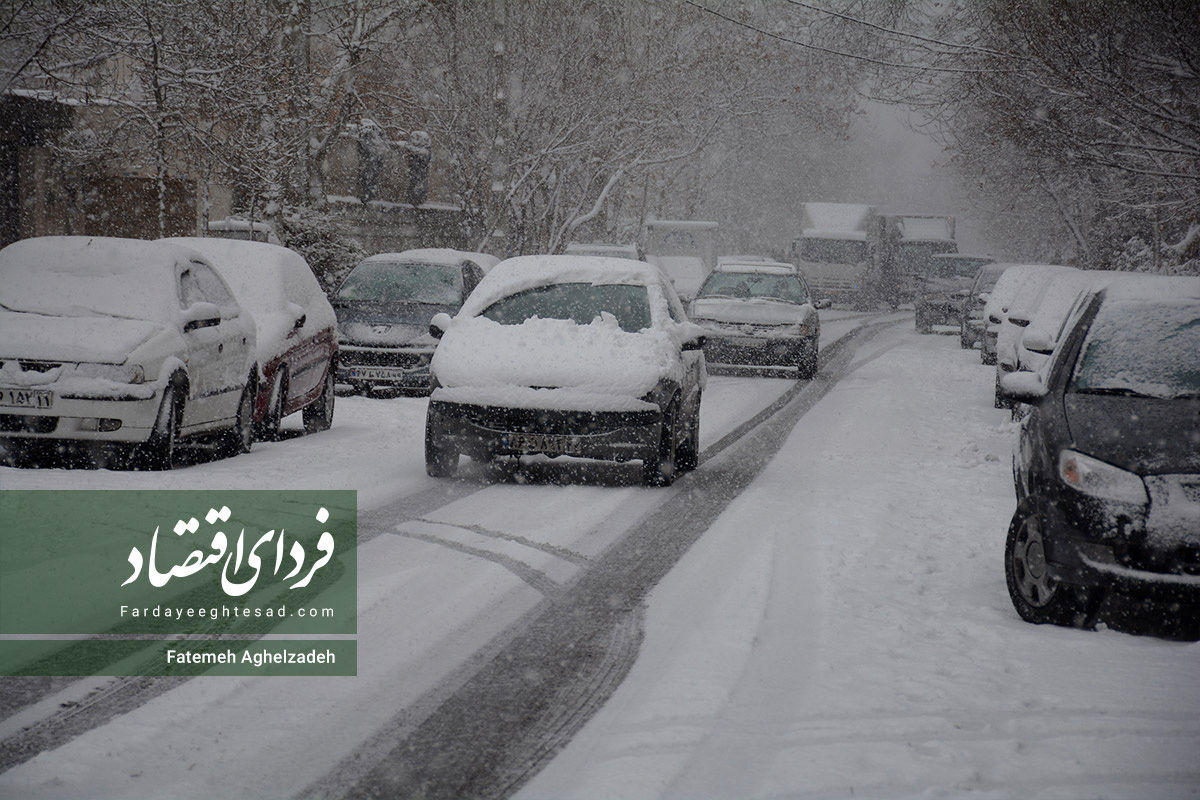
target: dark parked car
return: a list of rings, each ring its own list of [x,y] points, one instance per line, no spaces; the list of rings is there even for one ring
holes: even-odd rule
[[[543,255],[514,258],[500,263],[490,272],[453,321],[445,313],[434,316],[430,328],[442,338],[432,361],[433,390],[428,407],[425,439],[426,471],[436,478],[455,473],[461,453],[484,462],[503,456],[540,455],[641,462],[643,483],[654,486],[670,485],[678,472],[695,468],[698,459],[700,401],[706,378],[703,353],[704,329],[689,322],[669,281],[654,265],[621,258]]]
[[[300,411],[306,431],[312,433],[328,429],[332,423],[335,399],[334,388],[337,365],[336,320],[334,312],[308,263],[300,254],[282,246],[254,241],[210,237],[169,239],[203,254],[229,285],[240,304],[251,313],[256,323],[258,359],[260,374],[255,412],[256,435],[261,439],[277,439],[282,418]]]
[[[707,277],[690,307],[691,318],[708,331],[704,354],[709,362],[754,367],[782,367],[795,370],[800,379],[812,378],[817,371],[820,324],[817,309],[805,281],[791,264],[762,261],[754,263],[722,263]]]
[[[366,393],[376,387],[394,387],[426,391],[430,389],[429,364],[438,342],[429,334],[429,319],[438,312],[456,313],[483,276],[491,256],[448,249],[420,249],[374,255],[357,265],[345,279],[333,299],[339,330],[339,383],[350,384],[358,393]]]
[[[982,342],[986,324],[984,310],[990,293],[1002,274],[1010,265],[1006,263],[989,263],[979,268],[971,285],[961,304],[959,313],[960,345],[963,349],[971,349]]]
[[[961,309],[980,267],[993,261],[990,257],[954,253],[928,256],[924,263],[924,271],[917,276],[915,287],[915,327],[918,333],[931,334],[933,325],[952,325],[960,322]]]
[[[1018,372],[1004,376],[1001,385],[1005,398],[1034,406],[1022,422],[1013,466],[1018,506],[1006,538],[1005,565],[1010,597],[1020,616],[1031,622],[1065,624],[1089,623],[1105,593],[1112,590],[1146,599],[1180,602],[1195,610],[1200,602],[1200,278],[1147,277],[1122,281],[1096,291],[1068,334],[1061,341],[1044,373]]]

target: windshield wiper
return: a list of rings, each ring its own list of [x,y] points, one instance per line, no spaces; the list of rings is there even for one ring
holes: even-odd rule
[[[1077,393],[1107,396],[1119,396],[1141,398],[1163,399],[1161,395],[1148,394],[1126,387],[1094,387],[1090,388],[1077,389]]]

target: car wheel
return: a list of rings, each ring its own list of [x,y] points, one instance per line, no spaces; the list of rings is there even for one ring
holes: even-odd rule
[[[256,390],[255,383],[251,375],[244,387],[240,397],[233,427],[226,434],[224,450],[224,455],[231,456],[250,452],[254,441],[254,426],[253,421]]]
[[[811,348],[806,348],[797,366],[797,378],[803,380],[808,380],[814,377],[818,368],[818,354],[815,342]]]
[[[155,427],[147,441],[138,448],[134,460],[136,464],[146,470],[159,471],[172,469],[176,452],[184,406],[183,388],[173,382],[166,386]]]
[[[1050,576],[1047,566],[1043,534],[1044,526],[1040,515],[1031,502],[1020,505],[1011,522],[1005,546],[1005,577],[1011,600],[1021,618],[1033,624],[1080,625],[1087,619],[1088,593],[1084,589],[1060,583]]]
[[[453,476],[457,470],[459,459],[459,453],[449,446],[437,440],[431,433],[427,427],[425,439],[425,453],[426,471],[429,476],[437,478],[445,478]]]
[[[302,412],[303,422],[306,433],[314,433],[327,430],[331,427],[333,418],[335,401],[335,366],[331,363],[327,371],[320,398],[315,402],[304,408]]]
[[[663,419],[659,444],[653,456],[643,460],[643,468],[642,481],[644,485],[654,487],[667,487],[673,483],[677,472],[677,445],[679,438],[678,399],[672,401]]]
[[[693,471],[698,466],[699,444],[699,418],[700,400],[698,396],[696,410],[689,423],[687,437],[679,446],[676,453],[676,467],[679,472]]]
[[[921,334],[930,334],[932,331],[932,327],[927,318],[918,311],[915,315],[915,330]]]
[[[283,414],[283,407],[285,399],[286,388],[285,371],[281,369],[276,372],[267,412],[263,420],[257,427],[256,435],[259,440],[268,441],[275,441],[279,439],[280,427]]]

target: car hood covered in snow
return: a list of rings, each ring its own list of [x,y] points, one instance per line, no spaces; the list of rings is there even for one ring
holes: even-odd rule
[[[512,405],[511,387],[569,389],[601,397],[641,398],[653,390],[662,379],[681,380],[680,344],[668,332],[648,329],[630,333],[621,329],[615,319],[606,314],[585,326],[566,320],[532,318],[516,325],[504,325],[480,316],[456,320],[439,343],[431,367],[440,385],[449,389],[475,388],[497,396],[497,403]]]
[[[152,321],[100,316],[58,316],[34,313],[12,312],[0,310],[0,357],[11,356],[34,360],[122,364],[134,349],[165,329],[163,325]]]
[[[428,334],[429,323],[433,315],[440,312],[453,314],[457,309],[453,306],[442,306],[420,303],[393,303],[347,302],[343,301],[336,307],[339,331],[347,344],[389,347],[414,346],[418,345],[433,347],[437,342]]]
[[[698,320],[711,320],[720,322],[782,325],[800,323],[808,319],[816,311],[810,304],[801,305],[762,298],[743,299],[709,298],[702,298],[694,301],[691,310],[691,316]]]

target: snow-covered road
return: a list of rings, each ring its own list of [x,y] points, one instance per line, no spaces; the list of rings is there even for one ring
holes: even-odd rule
[[[1200,646],[1129,635],[1032,626],[1019,620],[1006,597],[1001,554],[1013,500],[1009,465],[1012,423],[992,406],[992,371],[949,336],[920,336],[906,331],[857,353],[857,368],[800,421],[777,457],[651,594],[642,653],[620,689],[563,752],[519,794],[521,798],[870,797],[1180,798],[1200,796]]]
[[[999,555],[1012,502],[1008,463],[1011,424],[991,406],[991,372],[948,336],[918,336],[900,324],[853,353],[849,373],[801,419],[777,457],[699,540],[650,596],[641,653],[615,696],[522,793],[529,797],[957,796],[969,791],[988,796],[1200,796],[1198,646],[1118,634],[1038,628],[1019,622],[1006,597]],[[359,675],[354,678],[199,678],[142,698],[78,735],[62,736],[37,756],[0,774],[0,797],[246,797],[339,796],[457,686],[511,625],[596,562],[628,529],[678,493],[600,481],[566,485],[493,479],[476,469],[452,483],[426,478],[419,446],[424,400],[344,397],[331,432],[257,446],[250,455],[198,464],[172,473],[0,469],[3,488],[357,488],[364,522],[359,575]],[[714,443],[793,385],[784,379],[714,376],[705,395],[701,446]],[[93,702],[112,680],[79,681],[0,722],[0,741],[43,729]],[[856,325],[856,316],[826,321],[827,341]]]
[[[326,433],[300,437],[298,414],[285,422],[286,441],[258,444],[249,455],[200,462],[168,473],[0,468],[0,484],[6,489],[357,488],[363,519],[359,574],[358,676],[354,678],[202,678],[161,693],[154,687],[125,707],[107,708],[116,678],[79,681],[0,721],[0,739],[45,734],[52,748],[0,775],[0,797],[287,797],[313,786],[340,785],[345,763],[364,756],[364,739],[392,723],[401,710],[430,706],[456,687],[455,675],[480,649],[591,562],[669,493],[631,486],[498,483],[480,469],[468,469],[463,481],[436,481],[425,476],[421,441],[425,399],[339,397],[334,427]],[[702,448],[721,438],[794,385],[788,378],[712,376],[705,396],[701,432]],[[824,331],[826,342],[854,328],[863,315],[835,315]],[[99,719],[76,737],[61,732],[92,708]],[[431,495],[434,500],[408,515],[393,513],[408,497]]]

